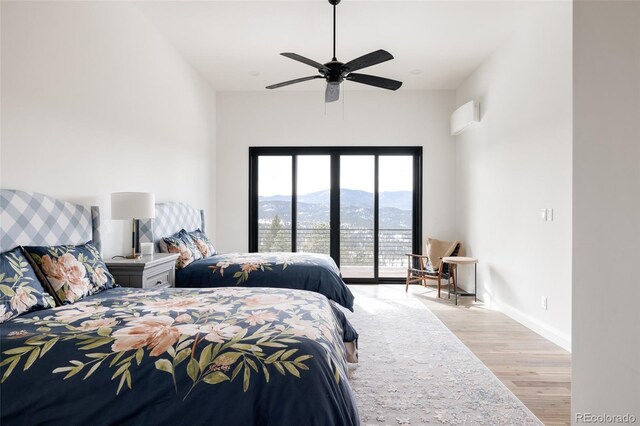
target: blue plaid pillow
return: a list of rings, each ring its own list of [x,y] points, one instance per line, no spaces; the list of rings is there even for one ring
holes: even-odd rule
[[[28,262],[20,247],[0,254],[0,297],[3,301],[0,305],[0,323],[28,312],[38,310],[50,308],[55,306],[55,300],[45,290],[38,279],[34,270]]]

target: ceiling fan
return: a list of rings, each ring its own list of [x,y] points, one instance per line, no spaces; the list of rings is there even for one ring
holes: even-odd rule
[[[381,77],[365,74],[355,73],[355,71],[394,59],[390,53],[381,49],[359,57],[346,63],[339,62],[336,57],[336,6],[342,0],[328,0],[333,6],[333,56],[332,60],[324,64],[309,59],[295,53],[281,53],[281,55],[311,66],[317,69],[320,75],[299,78],[272,85],[265,87],[268,89],[274,89],[310,80],[322,78],[326,80],[327,84],[325,94],[325,102],[333,102],[339,100],[340,89],[340,85],[345,79],[351,81],[390,90],[397,90],[402,86],[402,82]]]

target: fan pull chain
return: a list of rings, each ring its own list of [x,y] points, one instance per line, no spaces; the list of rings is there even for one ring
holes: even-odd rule
[[[345,103],[346,91],[346,87],[347,85],[343,83],[342,98],[342,118],[344,122],[345,116]]]

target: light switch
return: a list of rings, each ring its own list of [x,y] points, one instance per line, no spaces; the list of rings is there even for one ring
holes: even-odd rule
[[[541,220],[543,221],[547,221],[547,209],[541,209]]]
[[[554,219],[554,215],[553,208],[549,208],[551,209],[547,209],[547,220],[549,221],[553,221]]]

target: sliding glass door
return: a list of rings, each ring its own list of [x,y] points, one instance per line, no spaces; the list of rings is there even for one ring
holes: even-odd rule
[[[344,278],[375,278],[375,204],[374,200],[375,188],[375,165],[376,159],[374,155],[341,155],[340,161],[340,267]]]
[[[378,262],[379,266],[378,275],[382,277],[394,277],[406,275],[407,265],[407,258],[406,253],[418,253],[413,250],[413,205],[412,194],[414,175],[412,156],[378,156],[378,192],[379,196],[378,207],[378,239],[379,243],[378,250]]]
[[[280,251],[287,252],[294,251],[292,244],[293,240],[291,232],[292,228],[292,167],[292,156],[260,156],[259,161],[258,196],[260,200],[257,225],[258,243],[257,252],[275,252]]]
[[[421,147],[282,147],[266,148],[250,148],[250,233],[249,243],[250,251],[270,252],[277,251],[312,252],[331,255],[339,266],[345,280],[352,282],[374,282],[398,280],[406,276],[407,261],[405,253],[417,252],[421,244]]]
[[[318,253],[330,255],[330,192],[331,180],[330,155],[299,155],[294,157],[296,162],[297,175],[296,184],[296,194],[297,198],[296,209],[296,251]]]

